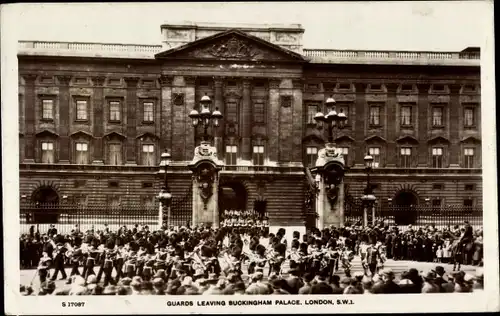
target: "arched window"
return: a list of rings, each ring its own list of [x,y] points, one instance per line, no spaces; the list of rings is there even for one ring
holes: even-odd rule
[[[37,144],[36,151],[37,162],[50,164],[51,163],[56,163],[58,160],[58,154],[57,156],[59,146],[58,145],[58,135],[50,131],[46,130],[41,132],[36,135]]]
[[[139,156],[140,165],[147,166],[156,166],[157,164],[159,151],[158,146],[158,136],[148,133],[146,133],[138,137],[139,152],[140,158]]]
[[[124,147],[123,145],[125,138],[123,135],[116,133],[111,133],[106,136],[106,164],[111,165],[123,165]]]

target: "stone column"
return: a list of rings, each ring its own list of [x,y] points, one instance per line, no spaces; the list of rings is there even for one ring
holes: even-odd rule
[[[248,77],[243,80],[243,92],[242,109],[241,107],[242,114],[241,131],[242,140],[241,144],[242,144],[241,158],[246,161],[250,161],[252,157],[252,146],[251,142],[252,126],[252,116],[251,93],[251,83]]]
[[[58,122],[56,121],[59,128],[59,161],[62,163],[69,163],[71,150],[70,145],[69,132],[69,128],[71,124],[70,111],[70,106],[72,106],[70,101],[69,88],[69,83],[71,79],[71,76],[57,76],[58,80],[60,84],[59,93],[59,118]]]
[[[93,138],[92,142],[93,152],[93,164],[104,164],[104,159],[103,142],[105,115],[104,106],[103,85],[106,77],[100,76],[92,77],[94,86],[93,115],[94,113],[93,122]]]
[[[161,95],[160,118],[160,143],[162,147],[160,151],[167,149],[172,152],[172,128],[173,124],[172,107],[172,90],[171,86],[173,78],[170,76],[162,75],[158,78],[161,86]]]
[[[397,117],[397,113],[398,105],[396,93],[397,93],[398,84],[394,83],[387,83],[386,86],[388,91],[387,104],[386,102],[387,112],[387,142],[387,152],[385,156],[387,160],[387,167],[395,167],[397,163],[397,156],[398,158],[397,147],[395,141],[399,127],[400,122],[396,121]]]
[[[302,147],[303,129],[303,93],[304,81],[301,79],[295,79],[291,81],[293,86],[292,115],[293,120],[292,125],[293,130],[292,133],[292,159],[291,159],[294,164],[302,165],[302,156],[303,151]]]
[[[364,164],[363,159],[366,153],[365,144],[364,140],[367,130],[367,122],[368,118],[367,113],[369,110],[366,100],[366,95],[365,90],[367,85],[363,83],[355,83],[356,94],[355,107],[356,116],[352,118],[348,118],[354,125],[354,131],[355,138],[354,145],[354,151],[355,165]]]
[[[419,153],[427,153],[425,154],[419,154],[418,159],[418,167],[428,167],[428,143],[427,143],[429,127],[428,124],[428,119],[430,115],[432,120],[432,114],[429,108],[429,100],[428,96],[429,84],[418,84],[418,101],[417,105],[418,121],[415,125],[416,125],[418,138],[419,142]]]
[[[138,77],[125,77],[125,81],[127,85],[127,98],[126,102],[127,106],[126,115],[126,119],[124,118],[126,126],[126,134],[127,138],[126,151],[126,165],[137,165],[136,147],[137,125],[137,86],[139,79]]]
[[[184,128],[186,137],[181,141],[184,141],[185,147],[184,153],[183,160],[187,161],[191,159],[196,145],[195,142],[195,130],[189,117],[189,113],[193,108],[197,108],[197,103],[200,100],[196,100],[195,87],[196,77],[184,76],[185,89],[184,87],[185,95],[185,105],[184,113],[185,111],[184,120]]]
[[[223,87],[223,77],[214,77],[214,86],[215,90],[214,101],[215,108],[218,108],[222,115],[223,115],[223,119],[218,123],[220,123],[219,127],[214,129],[214,133],[215,135],[214,140],[215,144],[213,145],[216,147],[219,159],[223,159],[225,151],[224,149],[223,138],[225,128],[224,111]]]
[[[269,160],[277,164],[279,157],[279,121],[280,103],[279,105],[280,98],[280,94],[279,90],[280,80],[272,79],[269,83],[269,104],[267,113],[268,117],[268,123],[269,129],[268,142]]]
[[[463,111],[461,110],[460,97],[460,85],[456,84],[449,85],[450,92],[449,113],[450,113],[449,118],[450,143],[449,150],[449,167],[460,167],[459,158],[461,154],[460,149],[460,140],[459,131],[461,127],[460,124],[461,120],[460,116]]]
[[[24,162],[35,162],[35,148],[36,144],[35,139],[35,128],[36,124],[35,119],[35,114],[38,109],[36,102],[35,83],[37,76],[36,74],[25,74],[21,76],[25,79],[26,88],[25,89],[25,158]]]

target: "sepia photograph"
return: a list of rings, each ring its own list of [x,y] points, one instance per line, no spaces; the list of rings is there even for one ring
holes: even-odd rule
[[[6,314],[46,312],[57,314],[79,313],[166,312],[258,313],[395,311],[498,311],[498,226],[492,1],[399,2],[286,2],[106,4],[27,4],[2,6],[2,147]]]

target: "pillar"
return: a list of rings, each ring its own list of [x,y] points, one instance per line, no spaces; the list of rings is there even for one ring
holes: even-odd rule
[[[136,165],[137,163],[136,149],[137,123],[137,86],[139,79],[138,77],[126,77],[125,81],[127,85],[126,104],[126,135],[127,139],[126,148],[126,164],[131,165]]]
[[[69,163],[70,153],[71,148],[70,147],[69,133],[70,121],[70,106],[69,83],[71,79],[71,76],[57,76],[58,80],[60,84],[59,93],[59,137],[59,144],[60,148],[59,153],[59,161],[62,163]]]
[[[25,90],[25,156],[25,162],[35,162],[35,148],[36,144],[35,139],[35,129],[36,125],[35,120],[35,114],[38,109],[36,102],[35,83],[37,76],[36,74],[26,74],[22,75],[25,80],[26,87]]]
[[[242,115],[241,131],[242,139],[241,143],[242,147],[241,158],[246,161],[250,161],[252,157],[252,146],[251,142],[252,126],[252,116],[251,93],[251,82],[249,78],[245,78],[243,81],[243,90],[242,109],[241,107]]]
[[[214,145],[217,150],[219,160],[224,156],[224,147],[223,139],[225,123],[224,122],[224,111],[223,88],[222,89],[223,81],[223,77],[215,77],[214,80],[214,91],[215,89],[214,98],[214,104],[216,109],[217,107],[223,116],[223,119],[219,122],[221,127],[214,129],[215,136],[214,139]]]
[[[460,85],[456,84],[449,85],[450,92],[449,113],[449,125],[450,137],[449,156],[449,167],[459,167],[459,157],[461,156],[460,147],[460,136],[459,132],[461,128],[460,124],[462,121],[460,117],[461,113],[464,113],[461,109],[460,98]]]
[[[269,153],[268,157],[271,162],[278,162],[279,150],[280,150],[279,137],[279,118],[280,106],[279,101],[280,97],[279,88],[280,80],[272,79],[269,83],[269,105],[267,113],[268,113],[269,134],[268,137],[268,149]]]
[[[93,137],[92,141],[93,153],[92,164],[103,164],[104,162],[103,140],[104,132],[104,125],[105,119],[103,87],[105,77],[101,76],[91,77],[94,85],[93,116]]]
[[[387,167],[395,167],[397,164],[398,153],[397,152],[397,147],[395,141],[398,135],[399,127],[400,122],[396,121],[397,117],[398,117],[397,113],[398,105],[396,92],[397,94],[398,84],[394,83],[388,83],[386,85],[388,93],[386,107],[387,105],[387,141],[388,139],[387,148],[387,152],[385,156],[387,160]]]
[[[160,143],[162,147],[162,150],[169,149],[174,156],[172,145],[172,127],[174,123],[173,121],[172,110],[173,105],[172,102],[172,83],[173,77],[165,75],[160,75],[159,80],[161,87],[161,94],[160,117]],[[178,157],[173,158],[177,159]]]

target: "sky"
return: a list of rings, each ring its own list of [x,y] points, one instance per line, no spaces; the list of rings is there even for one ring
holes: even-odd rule
[[[458,51],[471,46],[482,46],[487,32],[492,32],[491,24],[493,12],[492,2],[483,1],[403,2],[241,2],[235,3],[207,2],[161,3],[83,4],[79,3],[67,4],[14,4],[11,9],[16,10],[17,35],[20,40],[72,41],[143,44],[161,44],[160,24],[181,21],[231,23],[281,23],[285,24],[298,23],[305,29],[303,40],[304,48],[387,50],[413,50]]]

